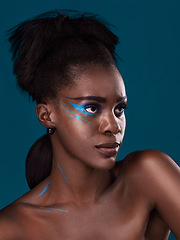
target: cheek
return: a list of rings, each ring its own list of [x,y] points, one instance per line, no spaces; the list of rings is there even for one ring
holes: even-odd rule
[[[94,139],[95,133],[94,126],[91,124],[84,122],[80,121],[80,120],[75,118],[74,120],[73,118],[67,119],[66,117],[65,121],[61,122],[61,125],[58,126],[56,130],[56,135],[58,139],[58,141],[61,147],[64,151],[72,156],[72,157],[81,159],[83,160],[85,156],[90,156],[88,155],[94,145]]]
[[[95,128],[94,124],[87,119],[82,118],[74,116],[65,116],[59,120],[59,124],[57,126],[57,130],[60,137],[63,138],[69,139],[69,141],[77,141],[86,140],[95,134]]]

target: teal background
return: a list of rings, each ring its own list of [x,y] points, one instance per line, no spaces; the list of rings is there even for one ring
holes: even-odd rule
[[[37,138],[44,134],[45,130],[37,121],[35,113],[35,105],[25,96],[18,91],[12,71],[11,55],[8,51],[9,46],[5,37],[5,31],[24,20],[40,13],[57,8],[62,9],[66,8],[97,13],[102,16],[108,21],[115,26],[114,31],[120,37],[120,43],[117,50],[118,53],[123,60],[119,65],[119,69],[125,81],[128,95],[128,108],[126,112],[127,120],[127,127],[124,142],[118,156],[119,160],[123,158],[130,152],[137,150],[152,148],[158,149],[168,154],[180,165],[179,142],[180,131],[179,124],[180,110],[179,105],[180,103],[179,84],[180,64],[180,1],[172,0],[113,0],[109,1],[105,0],[94,1],[74,0],[59,1],[55,0],[33,0],[29,1],[15,0],[7,0],[1,3],[0,18],[0,51],[1,55],[0,62],[1,76],[0,99],[1,106],[0,117],[1,134],[0,143],[1,156],[0,165],[0,208],[5,206],[29,190],[25,178],[25,158],[30,147]],[[170,239],[175,239],[172,234]]]

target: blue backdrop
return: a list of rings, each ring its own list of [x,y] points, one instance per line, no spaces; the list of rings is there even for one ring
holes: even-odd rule
[[[30,147],[38,137],[39,138],[46,131],[37,121],[35,113],[35,104],[29,101],[27,96],[23,96],[18,90],[16,86],[15,78],[12,73],[12,65],[5,36],[5,31],[24,20],[40,13],[57,8],[62,9],[66,8],[97,13],[102,16],[115,26],[114,31],[120,37],[120,43],[118,47],[118,53],[123,60],[119,65],[119,69],[125,81],[128,95],[128,108],[126,112],[127,120],[127,127],[124,142],[118,156],[119,161],[132,151],[150,148],[158,149],[168,154],[180,165],[179,150],[179,138],[180,134],[179,121],[180,114],[179,110],[180,98],[179,89],[180,85],[179,81],[180,71],[180,33],[179,29],[180,19],[180,2],[176,0],[98,0],[100,1],[68,0],[61,1],[55,0],[33,0],[29,1],[15,0],[7,0],[1,3],[0,26],[0,53],[1,83],[0,94],[1,110],[0,125],[1,133],[0,144],[1,150],[0,173],[0,209],[29,190],[25,178],[25,158]],[[171,235],[171,239],[176,239]]]

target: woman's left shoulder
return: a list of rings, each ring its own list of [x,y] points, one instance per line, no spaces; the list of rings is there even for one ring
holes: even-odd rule
[[[128,168],[134,171],[134,170],[138,170],[140,174],[146,174],[146,176],[153,174],[151,175],[153,175],[157,173],[160,174],[166,174],[170,174],[175,173],[179,175],[180,173],[180,169],[179,167],[172,158],[163,152],[153,149],[147,149],[149,150],[136,151],[131,153],[123,160],[126,167],[126,164]]]
[[[180,169],[179,167],[172,158],[163,152],[153,149],[147,149],[149,150],[138,151],[130,153],[123,161],[124,169],[124,177],[127,177],[128,180],[132,182],[137,183],[141,186],[146,188],[147,189],[153,189],[158,191],[158,188],[162,190],[162,186],[168,185],[174,188],[175,186],[179,191],[180,187]]]
[[[180,230],[179,226],[180,218],[180,169],[178,165],[173,161],[171,157],[164,153],[160,151],[153,149],[147,150],[134,152],[128,155],[124,160],[124,178],[128,184],[128,186],[131,186],[131,189],[136,189],[141,196],[148,201],[153,208],[155,208],[162,218],[167,224],[176,237],[180,240]]]

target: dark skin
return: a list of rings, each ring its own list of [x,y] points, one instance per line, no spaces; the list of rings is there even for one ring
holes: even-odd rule
[[[85,71],[75,82],[75,86],[63,88],[59,93],[59,97],[55,100],[48,100],[46,104],[39,104],[36,109],[39,121],[46,127],[53,127],[57,129],[51,138],[53,149],[53,165],[51,175],[32,190],[1,211],[0,218],[0,240],[39,240],[60,239],[67,240],[71,239],[78,240],[104,240],[108,239],[117,240],[164,240],[168,238],[170,228],[178,240],[180,237],[180,206],[179,202],[180,196],[180,169],[169,156],[156,150],[149,150],[133,152],[120,162],[115,162],[118,151],[123,139],[126,123],[123,109],[126,103],[126,94],[124,85],[121,75],[114,66],[105,67],[101,66],[95,66]],[[119,146],[96,147],[105,143],[118,143]],[[95,96],[101,98],[94,100],[81,99],[86,96]],[[84,106],[83,112],[78,111],[77,105]],[[41,195],[47,184],[50,184],[46,192]]]

